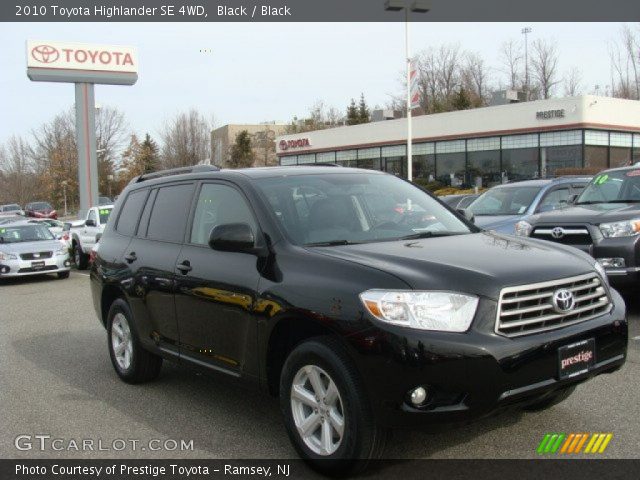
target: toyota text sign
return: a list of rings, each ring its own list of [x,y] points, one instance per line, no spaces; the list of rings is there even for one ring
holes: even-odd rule
[[[137,52],[134,47],[49,41],[29,40],[27,44],[27,73],[32,80],[102,83],[133,84],[137,80],[138,64]]]

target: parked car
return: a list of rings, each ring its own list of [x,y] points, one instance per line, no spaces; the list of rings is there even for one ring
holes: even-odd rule
[[[111,205],[115,202],[112,199],[106,196],[100,196],[98,200],[98,205],[101,206]]]
[[[8,204],[0,206],[0,217],[17,216],[24,215],[24,212],[19,204]]]
[[[49,203],[45,202],[30,202],[25,207],[25,212],[26,216],[37,218],[46,218],[57,219],[57,212]]]
[[[579,194],[589,181],[590,177],[561,177],[554,179],[541,179],[524,181],[496,186],[485,192],[467,208],[474,214],[476,225],[483,229],[496,231],[509,234],[515,234],[515,225],[521,220],[531,215],[561,208],[574,195]]]
[[[358,470],[381,453],[390,427],[467,422],[506,408],[544,409],[563,400],[584,380],[618,369],[625,363],[628,334],[624,300],[608,285],[604,271],[589,255],[571,247],[483,231],[418,187],[386,173],[358,169],[314,166],[219,170],[208,165],[142,175],[127,186],[103,233],[89,276],[95,311],[107,331],[110,359],[119,378],[131,384],[156,379],[164,358],[247,382],[279,397],[285,427],[297,452],[319,471]],[[403,204],[405,214],[389,220],[384,204]]]
[[[457,209],[465,209],[469,207],[473,201],[479,197],[479,194],[457,194],[453,195],[445,195],[438,198],[452,208]]]
[[[595,177],[578,197],[559,210],[533,216],[517,224],[516,234],[550,241],[578,248],[594,257],[605,269],[612,283],[618,286],[637,286],[640,279],[640,165],[615,169],[605,170]]]
[[[68,249],[49,230],[45,224],[33,223],[27,220],[0,225],[0,278],[25,276],[50,273],[56,273],[60,279],[69,277],[70,263]]]
[[[113,205],[100,205],[102,206],[92,207],[88,210],[85,220],[78,222],[79,226],[75,228],[70,228],[71,246],[76,267],[80,270],[85,270],[88,266],[91,253],[93,247],[98,241],[103,232],[113,208]]]
[[[65,244],[67,248],[71,247],[71,238],[68,231],[65,228],[65,223],[58,220],[50,219],[33,219],[28,221],[32,223],[40,223],[46,225],[54,236]]]

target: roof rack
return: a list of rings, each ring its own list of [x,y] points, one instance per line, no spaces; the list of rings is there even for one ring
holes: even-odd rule
[[[133,179],[130,183],[139,183],[148,180],[155,179],[167,176],[194,173],[205,172],[220,171],[219,167],[211,165],[194,165],[196,166],[174,168],[172,169],[168,169],[141,175]]]
[[[310,164],[301,164],[296,166],[303,167],[312,167],[319,166],[338,167],[342,167],[342,165],[334,163],[314,163]]]

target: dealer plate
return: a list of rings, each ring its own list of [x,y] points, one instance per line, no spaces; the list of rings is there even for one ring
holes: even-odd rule
[[[558,358],[559,378],[564,379],[569,378],[586,373],[594,367],[595,363],[595,339],[591,338],[558,348]]]
[[[33,261],[35,262],[31,262],[31,268],[34,270],[39,270],[44,268],[45,266],[45,261]]]

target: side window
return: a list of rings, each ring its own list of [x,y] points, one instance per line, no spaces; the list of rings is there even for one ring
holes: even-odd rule
[[[87,218],[88,220],[92,220],[97,223],[97,217],[94,209],[90,210]]]
[[[151,192],[147,200],[136,232],[136,236],[141,237],[146,237],[149,219],[151,214],[151,210],[153,207],[156,195],[158,190],[154,188]]]
[[[116,225],[116,231],[122,235],[131,236],[134,234],[148,191],[147,189],[142,189],[130,193],[127,197],[123,206]]]
[[[194,184],[181,184],[159,188],[156,197],[151,214],[147,231],[147,238],[164,241],[178,243],[182,242],[187,219],[192,198]]]
[[[233,223],[244,223],[249,224],[255,234],[257,230],[257,225],[250,208],[242,194],[234,188],[220,184],[204,184],[200,191],[194,217],[190,239],[190,243],[202,245],[207,245],[211,231],[218,225]]]
[[[570,195],[568,188],[558,188],[546,194],[540,203],[538,209],[539,212],[551,211],[559,207],[562,202],[566,202]]]

